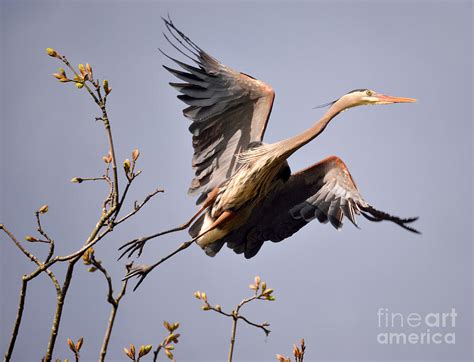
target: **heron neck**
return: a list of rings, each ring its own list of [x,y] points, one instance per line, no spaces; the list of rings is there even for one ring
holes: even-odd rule
[[[328,111],[312,126],[308,129],[299,134],[292,137],[288,139],[278,142],[281,155],[285,159],[292,155],[296,151],[303,146],[308,143],[322,133],[327,126],[339,113],[345,109],[338,101],[330,107]]]

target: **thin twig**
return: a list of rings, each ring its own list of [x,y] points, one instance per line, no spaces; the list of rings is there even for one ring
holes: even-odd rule
[[[107,326],[104,337],[99,356],[99,361],[101,362],[105,361],[105,358],[107,351],[110,339],[116,316],[120,301],[126,292],[128,281],[122,282],[122,286],[120,291],[116,298],[113,297],[112,281],[106,269],[92,257],[92,262],[95,267],[103,273],[107,281],[108,287],[108,295],[107,300],[112,305]],[[132,266],[132,263],[125,265],[128,272]]]
[[[52,243],[53,241],[47,234],[44,230],[41,223],[40,216],[40,212],[38,211],[36,211],[35,214],[37,222],[37,227],[38,225],[37,231],[44,237],[45,237],[48,242]]]
[[[233,358],[233,353],[235,344],[236,336],[236,332],[238,320],[240,319],[244,321],[248,324],[255,327],[263,330],[266,336],[269,336],[270,330],[266,328],[265,324],[258,324],[250,321],[242,315],[239,315],[240,308],[246,304],[254,300],[259,299],[259,296],[255,295],[255,296],[242,300],[238,305],[232,312],[230,315],[233,319],[232,328],[231,338],[229,348],[228,358],[228,362],[231,362]],[[210,309],[215,310],[215,307]]]
[[[180,334],[174,334],[175,330],[179,327],[179,323],[175,323],[171,324],[165,321],[164,320],[164,324],[169,333],[157,346],[153,353],[153,362],[157,362],[159,353],[163,348],[168,358],[174,360],[173,355],[171,351],[175,349],[172,343],[178,343],[178,339],[180,336]]]
[[[241,319],[242,320],[248,324],[254,327],[262,329],[267,336],[272,332],[268,329],[264,323],[260,324],[252,322],[245,317],[241,315],[237,315],[235,318],[237,319]],[[235,316],[231,313],[227,313],[223,311],[212,306],[210,306],[209,310],[212,310],[227,317],[234,318],[234,317]]]
[[[268,336],[269,335],[271,331],[267,328],[266,327],[264,323],[262,324],[258,324],[250,321],[245,317],[240,315],[236,318],[239,319],[240,319],[244,321],[248,324],[254,327],[259,328],[263,330],[266,336]]]
[[[47,242],[49,245],[49,251],[47,256],[45,260],[45,263],[49,262],[53,255],[54,254],[55,246],[54,240],[50,238],[46,232],[44,230],[42,226],[40,216],[40,212],[36,210],[35,214],[37,222],[37,226],[38,226],[37,230],[42,236],[46,238]]]
[[[6,234],[14,243],[29,259],[35,263],[39,267],[35,271],[28,275],[23,277],[28,281],[29,281],[37,276],[40,272],[45,271],[52,281],[57,291],[60,289],[59,283],[56,277],[52,271],[48,269],[45,263],[43,263],[25,248],[23,246],[13,234],[2,224],[0,224],[0,230],[3,230]]]
[[[24,247],[8,229],[2,224],[1,223],[0,228],[0,229],[4,231],[5,233],[14,243],[23,253],[23,254],[37,265],[41,265],[41,262],[30,252]]]
[[[48,267],[60,260],[57,257],[47,262],[43,263],[23,246],[13,234],[2,224],[0,227],[5,233],[22,252],[27,257],[39,267],[36,270],[27,276],[24,276],[23,279],[26,283],[39,275],[43,270],[49,276],[56,289],[57,300],[56,309],[51,329],[51,333],[45,356],[45,361],[51,361],[55,343],[61,319],[64,302],[71,281],[75,263],[80,259],[82,253],[76,253],[69,263],[64,282],[62,288],[55,275]],[[11,343],[7,351],[9,355],[4,357],[7,361],[10,359],[16,340],[21,322],[24,307],[24,297],[19,299],[23,304],[18,310],[18,314],[13,329]],[[101,229],[106,221],[103,217],[96,226],[88,239],[89,240],[96,238],[97,234]],[[88,249],[83,247],[84,251]]]
[[[28,282],[40,274],[40,267],[32,273],[28,275],[24,275],[22,278],[22,285],[20,291],[20,299],[19,299],[17,315],[15,320],[10,342],[7,351],[5,355],[5,361],[8,362],[11,358],[16,341],[23,314],[27,288]],[[62,292],[58,281],[53,273],[48,269],[45,271],[52,281],[55,287],[57,296],[58,298]],[[5,230],[4,226],[2,224],[2,229]]]
[[[114,185],[114,190],[113,205],[116,206],[118,205],[119,193],[118,179],[117,164],[116,160],[114,144],[109,120],[107,112],[105,105],[106,103],[106,99],[103,99],[100,92],[100,88],[98,85],[98,80],[95,84],[92,82],[97,92],[97,97],[94,93],[90,88],[85,79],[83,84],[86,89],[93,99],[96,104],[98,105],[102,112],[102,120],[104,124],[107,135],[109,145],[109,149],[111,154],[112,160],[112,165]],[[60,56],[60,58],[67,67],[72,71],[74,75],[81,78],[65,56]]]
[[[22,284],[20,290],[20,296],[18,304],[18,309],[10,341],[7,351],[5,355],[4,360],[6,362],[10,361],[13,351],[21,322],[24,308],[25,298],[26,298],[27,284],[28,282],[22,277]]]
[[[228,358],[228,362],[231,362],[233,358],[233,354],[235,343],[236,337],[236,333],[238,318],[235,316],[232,317],[233,321],[232,326],[231,338],[229,347]]]
[[[153,352],[153,362],[157,362],[157,360],[159,353],[160,352],[162,348],[162,345],[161,342]]]
[[[103,176],[101,177],[84,178],[80,177],[82,178],[80,178],[81,182],[92,181],[97,181],[101,180],[106,181],[108,180]]]
[[[116,160],[114,144],[112,135],[111,128],[104,102],[100,106],[102,110],[103,114],[103,121],[106,131],[110,150],[112,158],[113,185],[114,189],[113,197],[113,201],[112,205],[118,208],[119,198],[118,174],[117,169],[117,164]]]
[[[116,220],[115,225],[118,225],[122,223],[140,211],[141,208],[152,198],[159,193],[163,193],[165,191],[161,189],[158,189],[146,196],[142,203],[139,203],[135,202],[134,209],[134,210],[117,221]]]
[[[67,58],[65,56],[59,55],[58,54],[58,58],[72,71],[74,75],[80,78],[82,78],[71,65]],[[84,86],[87,90],[88,92],[94,100],[97,105],[100,105],[99,100],[88,86],[86,82],[82,82]],[[72,81],[75,82],[76,84],[76,81]]]
[[[65,258],[57,257],[52,259],[50,262],[64,261],[69,260],[68,267],[60,295],[57,299],[57,305],[47,349],[45,357],[46,362],[51,361],[63,309],[64,301],[70,285],[75,265],[87,249],[97,242],[111,230],[110,228],[99,235],[100,232],[106,224],[113,213],[117,210],[119,197],[117,165],[112,133],[110,124],[105,106],[105,101],[99,92],[95,95],[85,81],[82,83],[102,112],[102,119],[106,132],[109,145],[109,150],[112,160],[111,159],[113,174],[113,187],[112,204],[110,210],[102,215],[81,249],[77,252],[70,255]],[[75,75],[79,77],[79,75],[71,65],[65,56],[59,56],[63,62]]]
[[[128,178],[128,174],[127,176],[126,174],[128,181],[126,185],[118,203],[118,206],[114,216],[112,217],[112,221],[114,224],[118,224],[115,221],[115,220],[120,212],[124,202],[134,178]]]
[[[57,295],[56,309],[51,329],[50,337],[48,343],[46,353],[44,359],[45,362],[51,362],[53,353],[61,319],[65,298],[67,294],[72,278],[73,273],[75,265],[78,259],[72,260],[74,261],[69,262],[65,278],[63,285],[61,289],[61,293]]]
[[[97,236],[108,219],[115,209],[112,207],[109,212],[102,216],[88,238],[84,245],[79,251],[72,254],[67,259],[55,257],[49,262],[52,263],[64,260],[69,260],[68,267],[62,289],[62,295],[57,298],[57,303],[56,310],[51,330],[51,332],[45,357],[45,362],[49,362],[51,361],[55,343],[62,314],[64,301],[70,285],[75,265],[85,251],[102,238]],[[110,230],[109,228],[100,235],[105,236]]]
[[[116,302],[114,297],[113,296],[113,288],[112,279],[107,270],[102,266],[102,262],[97,260],[94,255],[93,253],[91,256],[91,262],[93,266],[103,274],[107,282],[108,290],[107,296],[107,300],[112,306],[116,306]]]
[[[255,277],[255,284],[251,285],[250,288],[255,291],[254,295],[244,299],[230,312],[223,311],[220,305],[212,306],[209,302],[206,293],[199,292],[195,292],[195,297],[203,302],[203,306],[201,308],[206,311],[211,310],[227,317],[232,318],[232,323],[231,336],[228,355],[228,362],[232,362],[236,338],[237,325],[239,320],[245,321],[248,325],[261,329],[267,337],[271,332],[267,327],[270,325],[266,322],[260,324],[250,321],[244,316],[240,314],[240,309],[245,305],[255,300],[272,300],[276,299],[271,294],[273,293],[273,289],[267,289],[266,284],[267,283],[261,282],[260,277]]]

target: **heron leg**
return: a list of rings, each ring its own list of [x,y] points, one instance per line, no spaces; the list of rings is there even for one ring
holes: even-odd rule
[[[183,224],[179,226],[150,236],[144,237],[130,241],[121,246],[118,250],[124,250],[118,259],[119,260],[128,253],[129,259],[134,253],[138,251],[137,257],[140,257],[146,242],[157,237],[174,232],[183,230],[188,228],[195,219],[210,206],[212,205],[216,198],[218,193],[218,188],[214,188],[208,195],[201,207],[188,221]]]
[[[231,219],[235,216],[235,212],[229,211],[224,211],[209,227],[209,228],[192,239],[188,241],[183,243],[174,251],[170,254],[151,265],[138,265],[130,270],[125,276],[122,280],[124,281],[136,276],[139,280],[135,286],[133,290],[134,291],[136,290],[150,272],[155,268],[181,251],[186,249],[194,243],[201,237],[218,227],[222,224]]]

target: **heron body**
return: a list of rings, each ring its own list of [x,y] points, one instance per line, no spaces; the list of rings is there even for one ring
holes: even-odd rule
[[[191,227],[191,236],[196,236],[209,228],[223,212],[227,211],[233,213],[231,217],[213,230],[198,238],[196,242],[204,249],[210,244],[220,240],[230,232],[244,224],[248,219],[253,209],[262,202],[269,193],[278,189],[289,178],[289,167],[287,162],[279,156],[275,145],[260,144],[239,155],[238,160],[240,166],[234,175],[219,186],[215,200],[209,207],[202,221],[198,220],[195,227]]]

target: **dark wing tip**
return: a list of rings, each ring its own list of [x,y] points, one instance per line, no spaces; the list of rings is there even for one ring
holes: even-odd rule
[[[371,221],[378,222],[385,220],[393,222],[406,230],[418,234],[422,233],[416,229],[412,227],[407,225],[416,221],[419,219],[418,217],[404,218],[397,217],[376,209],[369,205],[360,209],[365,212],[360,213],[366,218]]]

